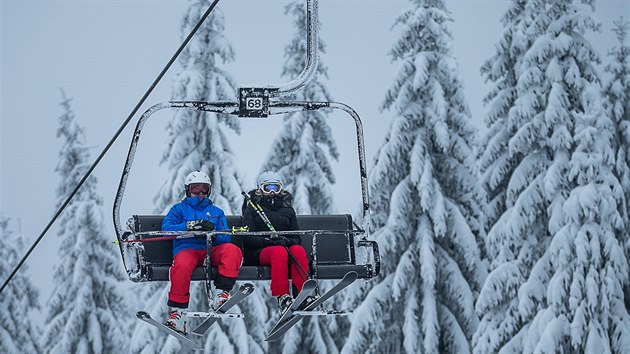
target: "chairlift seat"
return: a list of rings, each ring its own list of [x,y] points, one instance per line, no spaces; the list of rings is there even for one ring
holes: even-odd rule
[[[379,272],[370,264],[357,264],[355,257],[355,241],[353,232],[341,233],[329,233],[323,232],[316,235],[316,253],[313,253],[313,234],[300,235],[303,246],[307,253],[311,272],[318,279],[340,279],[348,272],[352,271],[357,272],[359,278],[371,278]],[[143,249],[140,254],[140,268],[141,276],[139,281],[169,281],[169,270],[173,260],[172,249],[172,241],[142,242]],[[353,230],[352,216],[348,214],[338,214],[336,215],[297,215],[298,221],[301,230]],[[160,231],[164,215],[133,215],[133,222],[134,232]],[[244,265],[240,271],[238,280],[271,280],[271,270],[270,266],[252,265]],[[227,215],[229,228],[242,226],[241,216]],[[193,271],[192,280],[205,280],[205,268],[198,267]],[[240,247],[244,252],[242,238],[247,236],[234,233],[232,242]],[[211,277],[217,276],[217,267],[212,267]],[[376,259],[379,253],[374,249]]]

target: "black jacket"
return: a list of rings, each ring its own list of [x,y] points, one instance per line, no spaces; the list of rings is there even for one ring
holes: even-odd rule
[[[295,211],[292,206],[292,195],[288,192],[284,191],[280,194],[276,196],[264,196],[256,193],[256,190],[251,190],[249,195],[253,202],[261,206],[265,214],[276,231],[285,231],[298,230],[299,228]],[[245,259],[245,264],[259,264],[259,253],[265,246],[265,238],[269,237],[249,235],[244,237]],[[263,220],[253,208],[244,200],[242,208],[243,221],[243,226],[247,226],[250,231],[268,231],[270,230]],[[302,244],[299,235],[283,235],[291,240],[291,245]]]

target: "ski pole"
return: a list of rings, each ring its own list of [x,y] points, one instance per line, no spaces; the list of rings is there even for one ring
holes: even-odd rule
[[[253,202],[249,196],[249,195],[244,192],[242,192],[243,197],[244,196],[247,201],[248,205],[250,205],[257,213],[272,233],[272,238],[276,237],[277,235],[276,231],[272,224],[264,212],[264,211],[261,206]]]

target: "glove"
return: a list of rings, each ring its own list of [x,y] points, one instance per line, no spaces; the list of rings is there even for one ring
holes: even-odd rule
[[[195,234],[194,237],[197,240],[207,240],[207,234],[203,233],[204,234]],[[217,236],[217,235],[214,234],[210,236],[210,241],[213,242],[214,242]]]
[[[187,230],[192,231],[213,231],[214,229],[214,224],[211,222],[207,220],[198,220],[194,221],[190,221],[186,222]]]
[[[215,229],[215,225],[211,222],[207,220],[203,219],[205,220],[199,220],[196,225],[193,226],[203,231],[212,231]]]
[[[276,244],[282,246],[291,246],[291,240],[286,237],[282,236],[278,237],[276,237],[275,240]]]

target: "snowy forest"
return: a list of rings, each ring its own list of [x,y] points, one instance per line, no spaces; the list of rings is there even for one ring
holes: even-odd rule
[[[299,323],[278,342],[263,341],[277,314],[266,282],[256,282],[256,291],[237,307],[246,319],[218,321],[203,338],[205,353],[479,353],[630,353],[630,70],[629,13],[612,20],[595,17],[596,0],[509,0],[494,47],[479,70],[490,90],[484,93],[485,127],[474,126],[458,65],[464,58],[454,57],[451,13],[446,0],[408,0],[405,11],[388,20],[399,35],[387,52],[395,71],[379,105],[388,122],[384,141],[367,141],[379,147],[367,175],[371,217],[370,239],[378,242],[382,264],[379,276],[359,282],[338,294],[334,301],[354,310],[350,316],[314,316]],[[103,225],[111,221],[96,177],[90,176],[58,220],[56,259],[52,291],[46,299],[40,298],[38,286],[20,270],[0,296],[0,353],[97,353],[170,354],[190,351],[177,340],[136,319],[135,309],[144,309],[157,318],[166,318],[168,282],[130,283],[119,255]],[[162,187],[151,196],[154,214],[162,214],[182,198],[183,178],[194,169],[206,172],[212,180],[212,201],[229,215],[241,215],[242,191],[249,187],[228,136],[241,134],[241,125],[223,115],[183,109],[169,116],[159,165],[170,172],[160,178]],[[285,177],[286,188],[294,194],[293,204],[298,214],[332,214],[336,198],[345,198],[330,189],[342,176],[332,167],[340,152],[325,112],[308,111],[287,115],[274,137],[259,172],[274,169]],[[224,30],[229,19],[218,6],[182,53],[176,78],[171,84],[171,100],[235,101],[239,83],[224,65],[235,60],[235,52]],[[74,114],[72,92],[60,91],[57,137],[60,143],[55,171],[62,182],[55,189],[59,207],[89,168],[95,156],[85,126],[85,118]],[[289,0],[283,9],[293,26],[290,42],[286,44],[280,77],[287,82],[300,74],[306,60],[306,0]],[[5,280],[29,247],[15,227],[15,215],[0,214],[0,279]],[[290,98],[299,101],[332,101],[327,64],[323,55],[312,82]],[[189,0],[179,28],[182,41],[213,1]],[[616,44],[602,54],[588,39],[588,34],[601,31],[605,24]],[[206,294],[203,281],[191,285],[191,308],[203,306]],[[327,37],[321,37],[318,50],[325,54]]]

